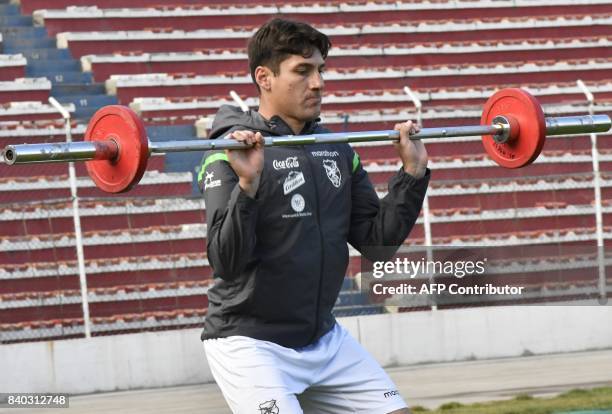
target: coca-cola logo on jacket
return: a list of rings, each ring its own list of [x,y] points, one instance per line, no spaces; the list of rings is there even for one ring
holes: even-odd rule
[[[296,156],[292,157],[288,157],[284,160],[276,160],[276,158],[273,162],[273,168],[277,170],[294,168],[298,168],[299,166],[298,158],[299,157]]]

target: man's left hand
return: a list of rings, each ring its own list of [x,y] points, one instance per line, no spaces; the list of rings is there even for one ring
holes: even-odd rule
[[[428,160],[428,155],[422,140],[410,140],[409,135],[419,133],[420,127],[411,121],[406,121],[408,122],[396,124],[394,129],[400,131],[400,138],[399,142],[394,142],[394,144],[402,161],[404,170],[407,173],[418,179],[422,178],[426,172]]]

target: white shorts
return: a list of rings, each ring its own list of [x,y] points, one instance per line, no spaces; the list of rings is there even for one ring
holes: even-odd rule
[[[266,414],[323,413],[353,413],[384,414],[407,407],[389,376],[371,356],[343,327],[336,323],[333,329],[312,345],[296,349],[286,348],[274,343],[242,336],[205,340],[204,346],[211,371],[233,413]]]

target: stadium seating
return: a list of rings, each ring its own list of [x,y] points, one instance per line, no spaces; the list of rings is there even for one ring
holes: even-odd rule
[[[55,108],[48,104],[36,101],[28,102],[13,102],[4,104],[0,106],[0,128],[2,128],[3,123],[6,121],[23,121],[46,120],[52,120],[60,118],[62,117]],[[75,109],[74,105],[70,104],[63,105],[64,109],[70,113],[74,113]]]
[[[565,38],[572,37],[597,37],[609,35],[608,26],[611,18],[608,14],[589,16],[564,15],[526,18],[424,21],[407,26],[404,21],[393,21],[362,23],[351,25],[318,25],[328,35],[336,46],[362,44],[414,43],[460,41],[483,41],[483,32],[487,35],[485,39]],[[243,48],[254,30],[254,26],[240,26],[234,29],[230,27],[222,29],[176,30],[171,27],[159,26],[149,30],[67,32],[57,33],[57,46],[61,49],[69,48],[73,56],[80,57],[90,54],[110,54],[121,51],[164,52],[168,51],[185,52],[201,49],[217,49],[222,42],[224,48]]]
[[[163,123],[170,119],[175,123],[193,123],[195,119],[205,116],[213,115],[219,106],[233,103],[230,97],[221,95],[206,97],[183,96],[179,97],[136,97],[129,105],[150,124]],[[405,92],[400,89],[355,90],[328,92],[323,97],[323,105],[326,113],[342,113],[351,116],[365,110],[405,110],[413,106]],[[428,88],[412,90],[426,107],[425,114],[427,124],[436,118],[443,118],[440,113],[445,113],[444,125],[448,125],[458,105],[469,105],[479,109],[494,92],[494,88],[465,88]],[[579,97],[581,92],[575,83],[549,84],[520,85],[529,89],[538,99],[543,104],[563,102],[582,102]],[[612,101],[612,82],[608,81],[587,82],[590,89],[603,101]],[[258,99],[253,96],[242,95],[241,97],[249,107],[258,107]],[[555,106],[547,106],[546,109],[555,112]]]
[[[0,82],[0,103],[5,103],[19,101],[47,101],[51,87],[51,83],[45,78],[21,78],[10,81],[6,81]]]
[[[25,78],[25,69],[27,61],[23,55],[19,54],[0,54],[0,68],[2,68],[0,71],[0,82],[12,81],[18,78]]]
[[[251,108],[258,106],[257,93],[247,72],[245,45],[255,26],[279,13],[311,22],[331,36],[334,46],[329,55],[322,120],[333,131],[391,129],[396,122],[416,118],[417,112],[402,88],[409,85],[423,104],[422,119],[426,127],[478,124],[483,102],[499,87],[526,87],[540,99],[548,116],[571,115],[590,111],[576,80],[583,79],[596,97],[595,114],[612,110],[612,63],[610,59],[612,2],[591,0],[553,0],[545,4],[505,0],[464,0],[349,2],[286,2],[280,5],[267,0],[249,2],[189,0],[160,5],[160,1],[134,0],[127,5],[116,0],[56,0],[52,4],[38,0],[20,0],[19,4],[0,4],[0,146],[28,142],[63,142],[64,124],[46,99],[54,95],[72,115],[72,139],[81,141],[89,118],[100,106],[119,103],[129,105],[144,118],[151,141],[194,139],[206,136],[212,116],[220,105],[232,103],[227,92],[236,90]],[[213,274],[206,257],[205,207],[195,183],[202,153],[186,153],[152,157],[142,183],[129,193],[108,198],[88,180],[83,164],[77,164],[77,170],[92,331],[94,335],[200,326],[206,313],[206,292]],[[596,240],[594,194],[590,136],[549,138],[537,163],[520,170],[502,170],[484,156],[479,137],[430,141],[427,145],[434,173],[428,195],[428,224],[420,216],[405,247],[423,246],[428,235],[434,243],[461,246],[539,246],[548,243],[571,246],[592,246]],[[84,332],[69,187],[65,163],[0,167],[0,322],[0,342],[9,342],[82,336]],[[338,317],[391,311],[380,303],[371,303],[357,287],[362,261],[351,247],[346,281],[334,312]],[[385,196],[387,179],[400,168],[394,148],[386,142],[354,145],[380,196]],[[533,294],[550,298],[581,294],[591,288],[579,271],[563,282],[542,271],[525,283]],[[612,142],[606,134],[599,139],[604,237],[612,239]]]
[[[607,4],[593,5],[588,8],[549,7],[539,8],[483,8],[481,3],[475,8],[441,7],[424,11],[420,11],[411,4],[385,3],[318,5],[287,5],[278,7],[270,5],[245,5],[241,7],[231,6],[177,7],[171,5],[151,8],[109,9],[100,9],[96,7],[73,7],[57,10],[41,10],[33,13],[34,22],[47,28],[52,35],[69,30],[76,32],[138,30],[150,27],[153,20],[157,27],[178,27],[188,30],[211,29],[221,29],[228,26],[243,27],[257,26],[264,23],[272,17],[280,13],[288,17],[304,20],[322,27],[329,25],[349,25],[353,24],[390,25],[395,22],[403,22],[404,31],[426,23],[451,22],[459,24],[473,20],[480,20],[484,23],[497,24],[495,29],[506,28],[510,21],[538,20],[542,15],[545,19],[554,14],[559,15],[566,11],[579,18],[587,18],[596,13],[606,14],[611,12],[612,8]],[[448,12],[452,8],[453,20],[448,20]]]
[[[556,0],[544,5],[525,3],[520,3],[521,8],[516,9],[516,2],[510,1],[491,0],[478,3],[468,0],[439,0],[435,1],[413,1],[403,2],[398,5],[394,2],[379,2],[372,4],[355,2],[337,1],[328,2],[329,6],[342,7],[342,11],[352,6],[353,12],[389,9],[395,11],[412,8],[414,13],[419,14],[420,19],[424,13],[428,17],[433,17],[437,15],[444,17],[448,16],[448,9],[452,9],[462,16],[470,16],[491,13],[491,9],[498,13],[502,12],[507,15],[516,15],[549,14],[557,10],[563,10],[574,11],[578,13],[588,13],[598,6],[605,6],[605,4],[591,3],[583,1],[575,2]],[[192,8],[211,7],[209,1],[203,0],[182,0],[179,4],[162,5],[156,0],[132,0],[129,5],[133,7],[156,7],[160,9],[175,9],[179,7],[186,9]],[[87,6],[105,9],[112,9],[126,6],[118,0],[57,0],[53,3],[55,8],[63,9],[72,6],[83,7]],[[45,8],[49,5],[43,0],[20,0],[22,12],[29,15],[36,10]],[[295,1],[291,0],[284,3],[294,6],[288,9],[298,8],[305,9],[306,13],[311,12],[314,6],[320,9],[321,3],[314,1],[303,2],[303,0]],[[241,3],[253,6],[262,5],[274,6],[278,4],[269,0],[249,0]],[[217,0],[214,4],[237,8],[240,12],[240,7],[232,0]],[[284,13],[288,12],[287,8],[281,6],[279,10]],[[339,9],[330,9],[331,14]]]
[[[81,200],[79,207],[79,214],[81,222],[81,226],[84,231],[94,231],[130,229],[137,229],[153,226],[176,226],[189,223],[200,224],[205,222],[205,209],[203,200],[199,198],[186,198],[178,202],[172,198],[159,198],[155,199],[137,198],[113,198],[111,199],[102,199]],[[73,231],[73,214],[71,202],[61,200],[56,202],[43,202],[24,204],[5,205],[0,214],[4,237],[43,235],[53,233],[65,233]]]
[[[449,42],[401,44],[386,43],[381,45],[367,44],[343,45],[331,49],[327,62],[329,68],[348,68],[356,66],[391,67],[402,67],[453,64],[464,64],[468,53],[470,63],[485,63],[563,59],[570,53],[577,59],[595,58],[605,56],[610,45],[610,39],[606,37],[583,37],[578,38],[497,40],[473,42]],[[237,72],[246,69],[246,49],[201,49],[188,52],[171,53],[119,52],[107,55],[86,55],[81,57],[81,64],[84,71],[93,73],[96,80],[100,82],[108,79],[112,74],[171,73],[184,73],[191,72],[202,75],[211,75],[227,71]]]

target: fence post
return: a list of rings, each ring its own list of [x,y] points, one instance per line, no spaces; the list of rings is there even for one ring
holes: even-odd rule
[[[86,339],[91,337],[90,320],[87,283],[85,268],[84,256],[81,225],[79,211],[79,202],[77,192],[76,173],[73,161],[68,163],[70,188],[71,194],[73,214],[73,218],[75,233],[75,239],[80,285],[82,303],[84,327]],[[64,119],[65,125],[66,141],[72,143],[70,114],[54,97],[49,97],[49,101],[60,113]]]
[[[599,283],[600,303],[605,304],[607,301],[606,282],[605,257],[603,223],[601,196],[601,181],[599,165],[599,156],[597,146],[597,137],[595,133],[590,134],[593,171],[594,191],[595,195],[594,204],[596,220],[597,256]],[[577,84],[584,94],[588,102],[588,110],[590,115],[594,115],[594,97],[583,81],[579,79]]]
[[[428,192],[426,192],[423,202],[422,208],[424,233],[427,260],[430,262],[433,260],[432,243],[433,245],[432,238]],[[409,86],[405,86],[404,91],[412,101],[417,111],[417,117],[416,121],[418,126],[422,127],[422,102],[415,93],[411,90]],[[433,303],[432,305],[432,311],[437,311],[437,304]],[[432,276],[430,276],[430,282],[433,282]]]

